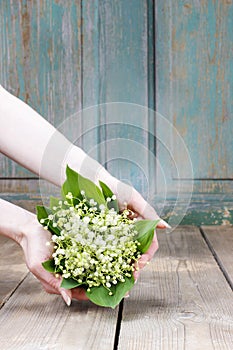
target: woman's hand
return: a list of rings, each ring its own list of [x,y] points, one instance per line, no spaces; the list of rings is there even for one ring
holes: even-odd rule
[[[119,205],[121,210],[126,208],[130,209],[133,213],[133,217],[136,217],[137,219],[160,220],[156,228],[162,229],[171,228],[164,220],[160,219],[158,215],[151,205],[142,197],[138,191],[132,187],[124,183],[113,177],[105,170],[103,180],[112,190],[116,194]],[[153,257],[155,253],[158,249],[158,243],[156,234],[155,230],[153,240],[150,247],[146,253],[142,255],[135,267],[134,276],[136,282],[138,278],[140,271]]]
[[[171,228],[165,221],[161,219],[153,208],[140,194],[136,189],[120,181],[109,173],[102,165],[92,158],[90,157],[78,147],[72,146],[64,159],[62,167],[63,171],[60,180],[57,184],[60,185],[65,181],[65,171],[67,164],[73,169],[78,172],[83,176],[88,178],[98,185],[100,181],[104,182],[112,191],[116,196],[121,210],[127,208],[131,210],[138,219],[160,220],[156,228],[162,229]],[[158,247],[157,237],[155,232],[154,238],[150,247],[146,253],[142,255],[137,266],[141,269],[151,260]],[[134,274],[135,279],[137,279],[140,271],[135,271]]]
[[[117,196],[121,209],[126,207],[132,210],[138,219],[146,219],[155,220],[159,218],[154,210],[142,197],[135,189],[121,182],[112,176],[97,162],[86,154],[80,148],[73,145],[50,124],[31,108],[21,101],[0,87],[0,119],[1,127],[0,131],[1,141],[1,152],[13,159],[25,167],[56,185],[61,186],[65,179],[65,169],[67,164],[73,169],[79,172],[93,181],[101,180],[107,184]],[[23,210],[15,206],[0,200],[0,233],[5,235],[15,240],[20,243],[24,251],[27,265],[32,272],[41,282],[47,292],[61,294],[69,305],[71,296],[78,299],[86,299],[85,291],[77,288],[71,291],[60,288],[60,279],[45,271],[40,263],[51,257],[53,247],[45,245],[50,239],[50,233],[45,231],[36,220],[36,216]],[[154,239],[146,254],[143,254],[138,264],[141,269],[152,257],[154,253],[158,248],[156,233]],[[157,227],[162,228],[169,227],[162,219]],[[22,229],[22,232],[18,232],[19,225]],[[17,128],[12,128],[12,125],[17,125]],[[136,279],[138,272],[135,272]]]
[[[85,293],[85,290],[81,288],[76,288],[71,290],[67,290],[60,287],[61,281],[61,276],[52,274],[48,272],[43,268],[42,263],[43,262],[51,258],[53,251],[53,247],[51,243],[51,233],[43,228],[38,222],[36,217],[32,217],[32,219],[30,220],[20,228],[21,233],[21,239],[19,242],[24,252],[26,263],[29,269],[38,280],[40,281],[46,292],[53,294],[61,294],[61,295],[68,306],[70,305],[72,298],[80,300],[86,300],[88,299]]]
[[[61,281],[61,276],[50,273],[43,268],[42,263],[43,262],[51,258],[53,251],[53,246],[51,243],[51,233],[42,227],[37,220],[36,216],[31,214],[30,220],[21,227],[22,237],[19,243],[23,249],[27,265],[29,269],[39,280],[46,291],[46,292],[54,294],[61,294],[67,305],[70,305],[72,298],[80,300],[86,300],[88,299],[83,288],[76,288],[71,290],[67,290],[60,287]],[[121,209],[127,208],[131,210],[138,219],[143,219],[158,220],[159,218],[155,211],[134,188],[121,182],[109,174],[109,178],[105,178],[109,187],[116,193],[120,208]],[[156,231],[151,245],[146,253],[142,255],[135,267],[134,275],[135,281],[138,279],[140,271],[152,258],[158,247]],[[162,219],[158,225],[159,228],[166,228],[170,226],[166,223]]]

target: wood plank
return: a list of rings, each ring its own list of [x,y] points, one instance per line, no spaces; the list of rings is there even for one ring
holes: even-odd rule
[[[180,225],[194,225],[198,226],[205,225],[222,225],[224,226],[233,224],[233,204],[232,197],[231,193],[225,194],[211,194],[193,193],[190,203],[188,202],[187,198],[184,193],[182,198],[177,204],[177,199],[175,195],[171,195],[166,198],[166,202],[158,201],[158,199],[153,201],[153,205],[157,212],[160,213],[160,216],[167,220],[170,218],[176,219],[176,215],[180,215],[180,211],[184,213],[184,217]],[[183,209],[186,207],[186,210]]]
[[[100,123],[105,126],[100,134],[100,152],[101,162],[105,163],[109,171],[118,178],[130,183],[146,196],[151,191],[147,189],[149,175],[155,171],[150,172],[148,150],[151,146],[149,142],[148,127],[153,134],[154,126],[154,118],[149,122],[148,111],[140,109],[139,105],[144,106],[153,105],[151,98],[153,94],[151,83],[148,79],[150,69],[147,64],[151,58],[151,53],[147,51],[153,43],[149,42],[151,27],[151,23],[148,19],[148,4],[152,2],[136,0],[127,2],[123,0],[115,1],[104,0],[99,2],[99,102],[121,102],[121,104],[111,104],[101,110]],[[154,184],[153,177],[150,184]]]
[[[0,1],[0,83],[12,93],[19,97],[46,118],[50,122],[57,127],[69,117],[81,109],[81,1],[73,0],[65,2],[61,0],[51,1],[36,1],[30,2],[24,0],[20,1]],[[26,177],[34,175],[2,155],[0,155],[0,176]],[[72,128],[66,131],[67,135],[71,135],[73,141]]]
[[[227,195],[203,195],[199,193],[197,194],[194,193],[185,213],[185,215],[182,221],[182,225],[228,225],[233,224],[233,200]],[[34,212],[37,205],[41,205],[42,203],[41,195],[39,191],[39,187],[30,185],[30,181],[26,184],[27,181],[22,180],[18,181],[14,180],[15,186],[10,184],[11,180],[7,180],[8,184],[5,185],[12,192],[6,193],[1,193],[1,198],[20,206],[27,210]],[[149,199],[156,210],[164,219],[169,220],[169,218],[176,215],[180,215],[180,213],[183,209],[185,203],[185,197],[177,205],[177,197],[166,197],[166,203],[159,201],[158,197]],[[46,194],[46,191],[43,189],[42,193]],[[0,189],[1,187],[1,181],[0,183]],[[14,194],[14,188],[16,191]],[[58,191],[58,197],[60,194]]]
[[[19,193],[28,194],[36,194],[40,193],[40,184],[38,179],[28,179],[30,178],[22,179],[24,178],[18,179],[14,179],[10,178],[6,179],[2,178],[1,180],[0,178],[0,193],[8,194],[12,193],[13,194]]]
[[[83,302],[73,301],[71,307],[67,307],[62,300],[60,296],[50,295],[43,291],[38,281],[30,274],[0,311],[0,337],[2,350],[19,349],[33,349],[37,350],[41,349],[72,350],[88,350],[99,349],[108,350],[113,349],[118,309],[113,310],[105,308],[98,307],[90,302]]]
[[[28,270],[25,264],[22,250],[14,241],[0,235],[0,248],[1,246],[0,253],[0,308],[7,300],[17,287],[22,281],[26,277]]]
[[[178,228],[170,234],[158,233],[160,247],[159,251],[152,263],[142,272],[139,280],[128,299],[124,303],[123,314],[118,349],[153,349],[174,350],[187,349],[192,350],[233,349],[233,304],[232,291],[218,267],[202,236],[197,228],[185,226]]]
[[[211,250],[215,254],[216,259],[220,265],[220,267],[224,272],[233,290],[233,227],[231,226],[225,227],[227,226],[202,226],[202,232]]]
[[[233,89],[232,58],[233,43],[231,39],[233,28],[233,1],[193,1],[189,2],[166,0],[155,2],[156,6],[156,110],[168,118],[184,139],[190,153],[193,165],[194,174],[195,178],[232,178],[233,168],[233,160],[231,151],[233,147],[233,140],[231,136],[232,124],[233,101],[230,94]],[[175,141],[173,147],[176,165],[182,168],[183,156]],[[161,153],[157,155],[165,168],[165,156],[162,149]],[[157,128],[158,136],[164,131]],[[164,172],[169,171],[169,162]]]
[[[86,0],[82,2],[82,37],[83,41],[82,52],[82,102],[84,110],[82,116],[82,148],[92,157],[97,160],[99,160],[99,139],[100,133],[99,108],[98,106],[100,102],[99,97],[99,85],[100,81],[99,62],[99,20],[99,0]]]

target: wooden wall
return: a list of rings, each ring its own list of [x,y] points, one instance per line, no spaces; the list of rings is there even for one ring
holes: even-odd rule
[[[225,205],[231,217],[232,211],[231,203],[233,172],[232,103],[233,79],[232,71],[233,63],[233,2],[229,0],[216,1],[212,0],[195,1],[111,0],[31,0],[3,0],[0,4],[0,82],[6,88],[38,111],[56,127],[83,108],[107,102],[129,102],[153,108],[166,117],[183,138],[189,150],[193,167],[194,183],[193,204],[198,213],[198,208],[208,208],[202,218],[204,222],[220,223],[230,221],[229,216],[223,218]],[[129,118],[138,128],[127,126],[124,130],[121,125],[112,126],[116,119],[94,108],[90,118],[81,117],[78,125],[83,137],[75,141],[107,167],[116,176],[126,179],[144,193],[148,193],[148,186],[145,181],[153,183],[157,181],[157,190],[160,186],[160,177],[154,170],[153,157],[148,157],[148,150],[153,151],[171,181],[171,190],[177,183],[177,173],[173,171],[166,148],[160,146],[160,140],[167,131],[147,112],[142,119],[140,113]],[[38,187],[35,176],[2,155],[0,161],[1,191],[5,193],[37,193]],[[113,144],[104,142],[120,136],[123,140],[138,141],[145,147],[144,155],[147,160],[145,174],[134,164],[124,160],[126,149],[120,147],[115,160],[111,161]],[[182,171],[180,184],[184,194],[190,184],[190,174],[182,167],[183,155],[174,139],[170,141],[175,160]],[[130,146],[126,157],[135,156],[135,150]],[[190,222],[195,221],[195,211],[191,211]],[[215,217],[211,219],[211,209],[214,205]],[[169,194],[169,200],[174,200],[172,190]],[[143,127],[151,133],[142,133]],[[156,130],[157,144],[153,136]]]
[[[156,38],[155,42],[156,50],[156,109],[165,116],[179,132],[187,145],[191,158],[193,168],[194,188],[189,222],[195,221],[198,216],[201,222],[207,222],[228,224],[232,219],[233,169],[233,140],[232,136],[233,126],[233,76],[232,72],[233,62],[233,43],[232,39],[233,27],[233,0],[216,1],[212,0],[196,1],[157,1],[156,3],[155,14]],[[173,154],[178,165],[182,166],[183,154],[173,139]],[[187,171],[183,167],[180,184],[183,190],[190,185],[190,177]],[[163,148],[157,146],[158,158],[166,164],[166,153]],[[157,133],[165,132],[158,124]],[[173,180],[175,185],[177,174],[174,173]],[[170,166],[169,160],[166,166]]]
[[[190,153],[193,166],[194,178],[198,181],[204,181],[207,192],[232,188],[230,181],[233,180],[233,139],[231,135],[233,130],[233,101],[232,97],[233,87],[233,43],[232,39],[233,27],[233,1],[165,1],[157,1],[156,12],[156,28],[157,32],[156,41],[156,102],[157,110],[168,117],[184,139]],[[174,144],[174,153],[179,157],[179,151]],[[187,177],[184,172],[183,177]]]

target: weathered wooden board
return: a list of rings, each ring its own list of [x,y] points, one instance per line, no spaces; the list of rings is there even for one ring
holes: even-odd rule
[[[0,308],[6,301],[22,281],[26,277],[28,270],[24,262],[23,253],[20,247],[13,241],[0,235]]]
[[[183,195],[183,199],[177,204],[177,206],[174,198],[167,198],[165,204],[163,208],[161,208],[161,204],[154,202],[154,207],[159,209],[158,212],[162,211],[161,216],[167,219],[176,217],[182,209],[186,207],[186,211],[184,213],[184,217],[182,220],[182,225],[194,225],[198,226],[205,225],[229,225],[233,224],[233,204],[232,197],[231,193],[221,194],[193,193],[190,202],[187,207],[187,201]],[[176,204],[176,209],[174,209],[175,206]]]
[[[93,157],[98,160],[100,156],[99,148],[95,146],[100,143],[100,133],[99,124],[100,120],[98,104],[100,103],[99,94],[99,84],[100,74],[99,67],[100,63],[99,50],[99,27],[100,23],[99,10],[99,0],[87,0],[82,2],[82,80],[82,105],[84,109],[88,108],[82,115],[82,131],[81,144],[84,150]]]
[[[111,113],[111,105],[108,109],[95,107],[79,114],[81,106],[88,107],[102,103],[120,101],[154,107],[154,81],[153,1],[149,0],[144,2],[137,0],[130,2],[121,1],[113,2],[107,0],[97,1],[83,0],[73,0],[65,3],[59,0],[42,2],[37,1],[30,3],[23,1],[17,3],[3,2],[0,7],[2,33],[0,39],[0,50],[2,57],[0,69],[0,80],[5,87],[28,103],[56,126],[61,126],[61,131],[70,138],[72,142],[80,145],[92,156],[107,166],[114,175],[129,182],[143,192],[147,191],[148,177],[154,176],[154,168],[150,172],[148,149],[154,150],[154,138],[149,139],[148,130],[154,133],[154,119],[149,120],[147,111],[139,115],[135,107],[129,108],[124,116],[124,122],[132,124],[131,129],[127,126],[117,125],[117,113]],[[4,157],[1,157],[1,177],[16,177],[33,176]],[[143,170],[136,161],[139,158],[144,159]],[[133,144],[138,143],[141,151],[139,156]],[[121,138],[120,144],[116,144],[116,138]],[[142,128],[133,127],[134,123]],[[114,146],[110,140],[115,140]]]
[[[65,2],[60,0],[52,1],[0,1],[0,83],[15,95],[19,97],[31,106],[52,123],[57,126],[81,108],[81,0],[73,0]],[[34,176],[1,155],[0,162],[0,176],[15,177]]]
[[[206,226],[202,226],[202,232],[211,250],[215,256],[219,264],[221,269],[223,270],[233,289],[233,226],[226,227],[222,227],[216,226],[212,227]]]
[[[104,349],[106,350],[113,349],[118,309],[115,310],[97,307],[89,302],[81,302],[73,301],[72,306],[67,308],[60,296],[49,295],[42,291],[40,284],[33,276],[29,275],[6,304],[0,311],[0,342],[2,350],[19,349],[33,349],[37,350],[41,349],[72,350],[76,349],[83,350]]]
[[[171,121],[185,140],[191,155],[195,178],[194,193],[232,193],[233,158],[231,152],[233,141],[231,136],[233,104],[231,96],[233,81],[231,72],[233,44],[231,38],[233,26],[233,1],[173,2],[169,0],[163,1],[112,1],[108,0],[32,1],[0,1],[0,83],[34,108],[58,128],[62,122],[61,130],[73,142],[82,146],[90,155],[99,160],[117,177],[131,183],[152,203],[156,202],[155,193],[155,178],[160,179],[155,169],[155,152],[164,172],[163,177],[178,176],[171,164],[166,147],[161,147],[160,141],[168,131],[159,124],[155,127],[154,119],[146,112],[142,115],[133,108],[124,114],[126,126],[117,125],[117,113],[111,113],[111,108],[95,108],[80,114],[80,109],[101,103],[117,101],[134,103],[152,107],[156,104],[156,109]],[[35,176],[0,154],[0,178],[34,177]],[[183,163],[183,153],[170,136],[175,163],[182,169],[183,178],[187,170]],[[185,192],[190,185],[186,179],[180,187],[180,192]],[[14,184],[7,183],[7,187],[13,192]],[[24,183],[18,183],[14,190],[22,192],[18,185]],[[153,138],[156,129],[157,147]],[[196,214],[193,210],[189,224]],[[171,185],[172,190],[178,182],[174,181]],[[162,187],[158,179],[157,191]],[[35,191],[30,184],[28,191]]]
[[[6,179],[7,178],[4,178],[0,179],[0,194],[21,194],[34,195],[32,194],[40,193],[40,186],[38,178],[33,178],[35,179],[28,178],[14,179],[10,178]]]
[[[150,52],[150,46],[153,46],[153,41],[148,40],[151,27],[147,15],[151,1],[143,1],[138,0],[126,2],[122,0],[115,2],[105,0],[96,2],[84,1],[83,12],[83,32],[84,36],[83,57],[83,89],[84,107],[91,104],[110,103],[105,107],[96,108],[88,127],[93,127],[93,131],[88,134],[87,142],[84,140],[86,150],[92,148],[95,141],[93,156],[97,156],[101,163],[105,165],[111,173],[121,179],[127,180],[142,190],[144,181],[143,172],[148,173],[148,160],[144,169],[140,169],[136,162],[134,142],[141,143],[141,154],[136,158],[148,159],[148,135],[143,133],[144,128],[148,129],[148,120],[147,111],[143,114],[138,112],[133,105],[130,109],[129,102],[148,106],[149,96],[148,79],[149,81],[148,64]],[[127,108],[123,104],[111,105],[112,102],[128,103]],[[88,125],[87,117],[82,125]],[[95,127],[97,120],[100,126]],[[142,130],[136,127],[141,126]],[[122,113],[124,118],[122,123]]]
[[[232,178],[233,170],[233,159],[232,155],[233,141],[231,136],[233,127],[232,123],[233,101],[231,96],[233,89],[233,81],[232,68],[233,58],[232,54],[233,48],[232,34],[233,30],[233,1],[177,1],[167,0],[165,1],[156,1],[156,104],[157,110],[170,120],[184,139],[191,156],[195,178],[208,179],[217,179]],[[181,169],[183,162],[183,154],[174,141],[173,150],[176,163]],[[158,156],[166,170],[169,171],[169,163],[165,168],[166,151],[158,148]],[[157,128],[158,136],[165,130]],[[185,177],[185,169],[183,169],[183,177]]]
[[[158,235],[160,246],[159,251],[152,263],[142,272],[139,280],[128,299],[124,301],[123,314],[118,349],[145,349],[149,350],[170,349],[178,350],[183,349],[196,350],[209,349],[233,349],[233,299],[232,290],[221,272],[198,229],[186,226],[177,229],[170,234],[161,233]]]
[[[224,226],[233,224],[233,200],[227,195],[209,195],[193,194],[192,199],[182,221],[182,225],[222,225]],[[0,192],[1,198],[11,202],[24,208],[25,209],[35,213],[36,206],[42,204],[39,184],[37,180],[4,180],[0,181]],[[151,202],[155,209],[163,218],[167,220],[178,215],[185,202],[183,201],[176,206],[176,210],[173,209],[176,204],[174,198],[167,198],[165,205],[155,200]],[[43,186],[42,188],[42,193],[45,193]]]
[[[160,249],[152,263],[143,271],[129,298],[124,301],[124,305],[118,344],[118,349],[165,349],[179,350],[185,348],[192,350],[213,349],[232,349],[233,343],[233,307],[232,290],[224,277],[198,229],[186,226],[178,228],[171,234],[158,233]],[[5,279],[9,281],[5,283],[10,289],[10,293],[6,292],[4,299],[5,303],[0,310],[0,342],[2,350],[19,349],[40,349],[45,348],[62,350],[83,349],[113,349],[114,345],[118,311],[98,307],[88,302],[73,301],[71,308],[66,307],[59,296],[45,294],[37,280],[30,273],[15,291],[12,283],[19,283],[18,279],[23,270],[20,260],[23,254],[15,244],[4,237],[0,237],[1,252],[0,257],[0,280]],[[230,248],[219,246],[216,229],[216,239],[211,241],[219,260],[226,270],[230,268],[229,263],[232,256]],[[226,228],[228,245],[232,246],[232,241],[228,234],[233,232]],[[204,227],[210,237],[212,228]],[[9,269],[8,277],[4,271],[3,266]],[[7,297],[14,291],[13,295],[7,301]],[[220,235],[224,234],[222,227]]]

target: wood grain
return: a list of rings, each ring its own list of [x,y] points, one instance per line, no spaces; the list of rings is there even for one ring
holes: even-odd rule
[[[220,266],[224,271],[233,289],[233,226],[225,227],[216,226],[212,227],[208,226],[203,226],[202,229],[203,234],[216,258]],[[226,211],[226,215],[228,214]]]
[[[113,106],[109,105],[102,112],[100,116],[100,124],[106,124],[100,136],[100,141],[104,142],[100,151],[101,161],[106,164],[108,170],[116,177],[134,185],[139,190],[144,194],[149,190],[147,189],[149,174],[149,141],[148,130],[150,125],[152,135],[154,130],[154,119],[149,123],[148,111],[145,109],[143,113],[137,105],[147,106],[151,97],[151,90],[149,93],[149,68],[148,63],[151,58],[149,51],[151,44],[149,41],[151,25],[148,20],[148,10],[150,1],[142,1],[138,0],[126,2],[122,0],[115,2],[104,0],[99,3],[99,78],[100,76],[99,86],[100,102],[119,102],[124,103]],[[124,125],[120,123],[121,119],[123,114]],[[141,167],[140,161],[145,162]],[[135,104],[130,106],[129,102]],[[153,177],[151,183],[153,183]]]
[[[188,2],[167,0],[165,1],[156,1],[156,105],[157,111],[163,114],[174,126],[182,136],[189,150],[193,165],[194,177],[199,178],[232,178],[233,168],[233,158],[231,152],[233,145],[233,140],[231,136],[232,124],[233,102],[230,93],[233,89],[232,68],[232,57],[233,43],[231,39],[233,28],[233,1],[194,1]],[[173,151],[176,164],[182,171],[185,178],[185,169],[182,169],[183,159],[183,154],[174,141]],[[171,162],[165,168],[166,151],[160,149],[158,155],[159,159],[163,162],[165,170],[169,172]],[[165,130],[157,128],[158,136]]]
[[[100,112],[98,106],[100,102],[99,97],[99,85],[100,77],[99,64],[100,60],[99,51],[99,25],[100,21],[99,14],[99,0],[87,0],[82,2],[82,77],[82,100],[84,111],[82,115],[82,137],[81,141],[83,149],[91,156],[97,160],[101,159],[98,145],[100,141]]]
[[[64,303],[60,296],[49,295],[42,291],[39,283],[36,279],[29,275],[2,309],[0,313],[0,338],[2,350],[19,349],[33,349],[37,350],[41,349],[72,350],[76,349],[83,350],[103,349],[106,350],[113,349],[116,324],[118,309],[113,310],[104,308],[97,307],[89,302],[83,302],[73,301],[72,306],[68,308]]]
[[[31,106],[50,122],[57,127],[69,117],[81,109],[81,0],[73,0],[64,3],[60,0],[54,1],[23,1],[1,1],[0,8],[0,25],[2,29],[0,33],[0,82],[6,88]],[[0,160],[0,176],[26,177],[35,176],[1,155]],[[66,130],[67,136],[73,137],[73,129]]]
[[[101,103],[117,101],[130,102],[152,107],[156,104],[157,111],[163,114],[175,127],[184,139],[191,155],[195,177],[204,180],[195,182],[195,191],[207,193],[225,193],[232,188],[232,181],[221,181],[221,179],[232,179],[233,163],[231,152],[233,141],[231,136],[233,104],[230,93],[233,88],[232,71],[232,53],[233,5],[232,1],[173,2],[169,0],[155,2],[151,0],[144,1],[136,0],[126,2],[122,0],[114,2],[108,0],[32,1],[1,1],[0,9],[0,83],[31,106],[57,127],[61,125],[61,131],[73,142],[82,146],[87,152],[107,166],[115,176],[130,182],[145,195],[148,192],[154,192],[154,187],[148,190],[147,179],[154,183],[155,170],[153,153],[155,150],[154,139],[134,128],[133,132],[126,127],[122,128],[111,125],[113,119],[97,108],[83,115],[79,113],[80,109]],[[140,165],[127,159],[134,159],[133,142],[130,147],[123,142],[115,159],[112,145],[106,141],[116,138],[140,141],[146,149],[142,157],[148,161],[144,169],[140,169]],[[0,156],[0,177],[32,177],[35,176],[4,156]],[[171,177],[176,177],[177,173],[167,150],[157,142],[156,148],[157,158],[161,163],[168,184]],[[145,114],[143,121],[145,128],[153,134],[156,129],[157,141],[169,132],[159,125],[155,128],[155,121]],[[174,141],[173,148],[173,156],[184,177],[186,169],[183,165],[183,153]],[[131,111],[131,117],[136,123],[141,122],[139,115]],[[157,188],[161,188],[160,178],[157,172]],[[185,192],[187,185],[183,184],[180,191]],[[126,122],[131,119],[127,115]],[[152,155],[147,151],[152,149]],[[214,182],[207,179],[217,179]],[[75,115],[74,119],[67,120]]]
[[[0,235],[0,248],[1,246],[0,253],[0,309],[7,300],[26,276],[28,272],[28,270],[24,262],[23,253],[21,248],[13,241]]]
[[[159,251],[152,263],[144,270],[129,299],[125,300],[118,349],[135,349],[140,350],[171,349],[175,350],[186,349],[193,350],[232,349],[233,343],[233,303],[232,292],[229,286],[211,254],[198,229],[186,226],[178,228],[170,234],[162,233],[158,235],[160,246]]]
[[[0,193],[3,194],[21,194],[34,195],[40,193],[40,187],[39,180],[37,179],[29,179],[31,178],[23,179],[24,178],[18,179],[14,179],[10,178],[6,179],[2,178],[1,180],[0,178]]]
[[[18,2],[2,2],[0,6],[0,24],[3,29],[0,38],[0,80],[3,85],[34,108],[59,129],[73,142],[83,147],[85,151],[105,165],[116,176],[129,182],[144,193],[148,192],[147,179],[154,177],[154,165],[150,170],[148,150],[152,150],[152,164],[154,164],[154,137],[149,140],[148,131],[154,133],[154,118],[149,119],[146,111],[142,117],[133,107],[124,118],[126,123],[142,125],[142,130],[122,125],[116,126],[118,119],[112,115],[111,111],[96,107],[80,113],[80,109],[107,102],[122,102],[153,106],[154,99],[153,82],[153,54],[154,50],[153,33],[153,0],[128,2],[122,1],[112,2],[108,0],[96,1],[84,0],[86,1],[74,0],[67,2],[59,1],[29,2],[23,0]],[[17,177],[34,176],[5,157],[0,157],[0,172],[2,177]],[[133,146],[124,144],[131,139],[139,144],[141,151],[140,157]],[[135,160],[136,157],[146,160],[145,168],[141,169]],[[123,143],[112,145],[109,141],[122,137]],[[117,155],[111,153],[117,150]]]

